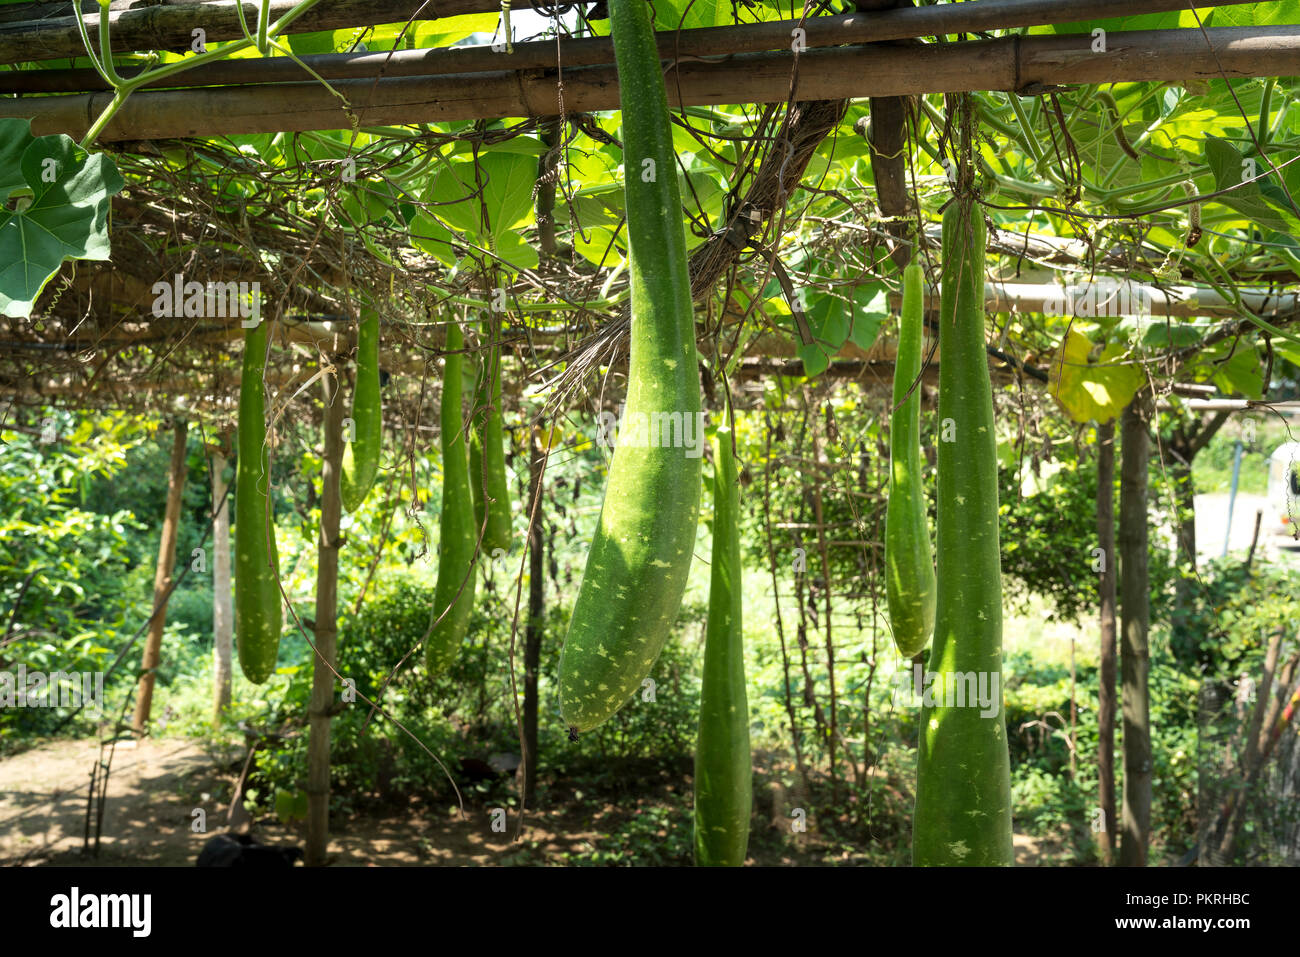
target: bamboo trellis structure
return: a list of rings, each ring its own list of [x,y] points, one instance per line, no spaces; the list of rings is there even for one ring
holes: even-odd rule
[[[790,48],[793,29],[803,30],[803,42],[811,47],[851,43],[865,43],[1083,21],[1186,9],[1185,0],[982,0],[978,3],[882,9],[840,16],[756,23],[685,31],[664,35],[664,55],[706,55]],[[109,17],[114,52],[148,49],[191,50],[193,29],[202,29],[208,41],[238,40],[243,34],[236,3],[231,0],[175,0],[141,7],[133,0],[112,0]],[[500,11],[498,0],[337,0],[313,6],[292,23],[294,33],[429,21],[468,14]],[[74,18],[63,2],[35,2],[8,6],[0,10],[0,64],[80,56],[85,52]],[[521,43],[510,53],[493,53],[493,69],[524,69],[536,64],[529,57],[554,55],[555,43],[530,47]],[[574,65],[574,50],[602,51],[586,63],[612,62],[612,53],[603,40],[559,50],[562,61]],[[81,6],[90,35],[97,33],[101,19],[97,0],[82,0]],[[270,0],[268,14],[273,23],[291,11],[298,0]],[[255,23],[260,7],[254,0],[243,0],[244,19]],[[474,58],[485,51],[435,51],[435,55]],[[329,58],[319,57],[305,60],[319,71]],[[1243,4],[1252,0],[1217,0],[1216,6]],[[340,74],[321,73],[327,78],[343,78]],[[543,58],[541,66],[558,65]],[[588,8],[594,0],[575,5]]]
[[[833,104],[853,97],[980,89],[1034,93],[1089,82],[1281,75],[1300,64],[1300,26],[1111,32],[1100,50],[1089,32],[924,45],[916,38],[1185,9],[1182,0],[983,0],[660,33],[669,93],[675,104],[800,101]],[[563,110],[573,115],[617,106],[617,83],[606,38],[560,39],[495,52],[490,46],[308,56],[304,60],[350,99],[346,110],[322,84],[301,81],[300,67],[285,57],[220,61],[170,78],[176,89],[136,92],[101,137],[132,150],[148,141],[258,131],[290,131],[494,116],[542,116],[556,113],[558,84],[563,84]],[[79,355],[175,342],[210,353],[243,336],[238,321],[183,320],[149,317],[150,263],[85,264],[62,287],[73,291],[66,316],[47,315],[43,333],[12,326],[4,332],[6,353],[50,374],[5,377],[6,391],[25,401],[85,394]],[[20,70],[0,76],[0,90],[24,95],[0,99],[0,115],[31,116],[34,133],[83,133],[110,98],[96,72],[87,70]],[[232,0],[179,0],[143,8],[118,0],[110,12],[114,50],[189,49],[192,28],[201,25],[209,40],[236,39],[242,32]],[[307,249],[305,264],[317,280],[274,290],[284,305],[313,318],[281,325],[281,341],[339,356],[354,347],[349,305],[331,291],[346,287],[354,274]],[[82,53],[80,35],[64,4],[35,2],[0,9],[0,62],[27,62]],[[496,11],[498,0],[441,0],[427,4],[345,0],[308,9],[288,32],[344,28]],[[1007,253],[1060,267],[1087,260],[1122,273],[1126,264],[1097,255],[1081,241],[1024,235],[990,238]],[[1236,319],[1238,306],[1212,290],[1184,285],[1150,291],[1150,316]],[[892,378],[892,352],[885,342],[864,350],[847,341],[823,375],[879,385]],[[758,336],[739,370],[740,377],[799,374],[794,338],[780,331]],[[990,283],[986,302],[990,312],[1041,312],[1060,297],[1060,286],[1016,280]],[[398,374],[421,375],[442,341],[436,326],[420,330],[421,351],[405,343],[384,350],[384,367]],[[580,322],[519,332],[531,349],[562,357],[591,329],[595,311]],[[162,393],[172,386],[197,395],[216,384],[167,373],[133,384],[99,370],[91,379],[113,392]],[[711,239],[691,257],[697,300],[709,295],[734,258]],[[1244,289],[1242,304],[1280,325],[1300,315],[1295,293]],[[599,325],[591,351],[605,368],[620,368],[626,317]],[[832,110],[805,123],[807,144],[787,172],[795,179],[840,114]],[[780,203],[764,167],[749,195],[767,218]],[[113,203],[118,221],[149,223],[152,210],[119,196]],[[259,278],[237,263],[204,262],[209,279]],[[990,351],[996,374],[1047,375]],[[893,239],[873,224],[844,224],[870,243]],[[431,267],[402,252],[402,267],[414,276]],[[550,286],[533,276],[516,292],[527,295]],[[82,4],[89,29],[98,27],[98,4]],[[292,9],[289,0],[273,0],[272,20]],[[174,232],[180,215],[154,225]],[[927,245],[938,240],[933,223],[924,234]],[[274,247],[273,229],[257,238]],[[348,257],[369,255],[358,244]],[[39,91],[86,91],[42,96]]]
[[[716,104],[786,102],[794,89],[803,101],[993,90],[1030,94],[1059,86],[1107,82],[1162,82],[1290,75],[1300,60],[1300,26],[1137,31],[1108,34],[1104,52],[1095,52],[1089,34],[1014,37],[936,45],[838,47],[802,53],[750,53],[727,56],[719,62],[677,61],[667,81],[669,101],[673,108]],[[99,136],[105,142],[353,128],[354,124],[368,127],[611,110],[618,107],[617,72],[611,64],[564,69],[562,96],[555,71],[531,69],[335,81],[332,85],[350,104],[343,107],[335,93],[315,81],[139,92],[131,96]],[[107,92],[0,99],[0,117],[30,118],[34,135],[63,133],[80,139],[113,98]]]

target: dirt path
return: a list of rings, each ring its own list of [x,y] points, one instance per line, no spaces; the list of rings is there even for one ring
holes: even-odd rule
[[[57,740],[0,761],[0,866],[193,866],[203,844],[214,833],[225,830],[228,795],[232,792],[243,756],[217,754],[191,738],[165,738],[119,743],[113,759],[98,857],[82,855],[89,774],[100,752],[96,740]],[[629,816],[651,811],[666,795],[647,793],[640,798],[593,806],[557,792],[550,800],[556,807],[530,811],[522,841],[513,841],[515,818],[510,814],[506,832],[493,831],[491,807],[470,807],[463,818],[456,808],[412,800],[406,809],[331,820],[330,854],[334,866],[498,865],[564,865],[601,847]],[[751,839],[752,864],[784,866],[826,863],[825,848],[786,843],[777,845],[756,832]],[[303,846],[302,825],[285,826],[272,818],[258,821],[257,834],[264,843]],[[1042,850],[1032,838],[1016,835],[1017,864],[1039,864]],[[191,824],[200,808],[206,816],[206,833],[193,830]]]
[[[189,739],[167,738],[119,743],[112,764],[98,858],[83,855],[89,773],[99,758],[97,741],[53,741],[0,762],[0,865],[95,865],[192,866],[209,835],[225,830],[228,797],[238,772],[222,768],[233,764]],[[513,820],[507,833],[495,832],[487,809],[468,809],[465,818],[452,808],[434,810],[414,803],[409,814],[336,821],[330,848],[336,866],[447,864],[474,865],[553,862],[588,849],[601,837],[588,822],[568,819],[561,813],[532,813],[524,842],[512,843]],[[302,844],[302,829],[264,820],[258,822],[258,838],[269,844]],[[191,824],[200,808],[206,816],[206,833],[194,831]]]
[[[0,864],[191,864],[205,835],[190,833],[191,810],[204,806],[203,791],[192,790],[213,774],[213,758],[195,743],[181,738],[119,743],[112,762],[98,862],[81,858],[90,774],[99,759],[99,745],[93,740],[51,742],[0,762]],[[205,810],[212,821],[219,813],[210,800]]]

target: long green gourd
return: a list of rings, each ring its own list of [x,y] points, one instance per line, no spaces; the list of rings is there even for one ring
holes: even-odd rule
[[[378,468],[382,434],[380,383],[378,362],[379,312],[367,304],[362,309],[358,331],[357,376],[353,397],[352,417],[354,425],[354,437],[344,448],[340,478],[340,490],[344,508],[351,513],[360,508],[373,484]]]
[[[609,8],[620,88],[631,289],[631,325],[627,399],[598,524],[559,663],[562,714],[572,734],[599,726],[627,703],[654,665],[679,610],[692,558],[701,489],[700,452],[671,442],[631,441],[629,425],[675,420],[684,430],[699,430],[700,391],[684,227],[663,76],[645,0],[609,0]]]
[[[971,199],[956,199],[944,213],[942,224],[943,271],[940,316],[940,436],[937,473],[937,615],[929,668],[938,675],[926,688],[922,707],[912,856],[915,865],[1012,865],[1013,859],[1008,747],[1003,710],[1001,646],[1002,619],[998,521],[997,467],[991,385],[987,365],[984,320],[984,255],[986,230],[980,209]]]
[[[426,642],[426,664],[430,676],[444,671],[457,657],[468,629],[477,575],[473,568],[479,527],[475,524],[462,410],[464,333],[456,322],[447,325],[446,349],[440,415],[443,485],[440,518],[439,566],[435,587],[434,616],[442,618],[433,628]]]
[[[274,526],[268,513],[269,453],[266,444],[266,427],[263,380],[270,322],[264,320],[246,332],[238,415],[238,457],[235,494],[235,627],[239,661],[244,675],[254,684],[264,683],[275,670],[283,617]]]
[[[895,363],[890,441],[890,480],[886,514],[885,549],[887,603],[894,642],[900,653],[909,659],[920,653],[930,641],[935,619],[936,583],[924,492],[920,448],[920,388],[912,388],[921,370],[923,343],[923,290],[921,266],[914,262],[904,268],[899,340]]]
[[[742,866],[746,859],[752,799],[752,763],[744,663],[742,570],[739,528],[739,486],[730,429],[719,429],[713,443],[715,465],[712,563],[694,780],[694,835],[695,863],[699,866]]]
[[[480,414],[471,433],[469,451],[469,475],[476,520],[482,528],[485,516],[487,521],[481,544],[481,553],[491,556],[499,549],[509,552],[512,536],[512,524],[508,483],[506,472],[501,407],[501,365],[500,346],[494,343],[483,355],[477,373],[474,406],[480,409],[491,406],[491,414]]]

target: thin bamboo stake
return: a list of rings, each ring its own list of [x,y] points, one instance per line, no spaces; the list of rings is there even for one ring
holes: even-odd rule
[[[793,701],[789,654],[786,642],[781,606],[776,554],[772,536],[771,505],[771,477],[775,466],[771,454],[773,430],[769,411],[765,411],[765,448],[763,462],[763,511],[766,547],[769,561],[776,628],[781,651],[784,697],[796,766],[803,784],[807,787],[807,770],[804,762],[801,739],[802,734]]]

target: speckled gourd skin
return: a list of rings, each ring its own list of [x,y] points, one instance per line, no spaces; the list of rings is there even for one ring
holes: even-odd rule
[[[730,430],[720,429],[713,443],[715,467],[711,576],[701,692],[698,738],[694,768],[694,851],[696,866],[742,866],[746,860],[752,800],[752,765],[744,659],[742,569],[739,530],[739,486]]]
[[[278,560],[274,527],[268,516],[269,451],[265,444],[266,428],[263,378],[270,322],[264,321],[246,332],[238,415],[238,455],[235,495],[235,631],[239,662],[244,675],[254,684],[264,683],[275,670],[284,615],[277,576]]]
[[[984,327],[984,255],[986,231],[980,207],[970,199],[953,201],[943,215],[943,269],[940,315],[940,377],[937,479],[937,614],[929,672],[1001,673],[1002,620],[998,520],[996,441]],[[1009,760],[1002,700],[999,694],[996,716],[981,717],[979,707],[921,707],[916,806],[913,824],[913,863],[920,866],[947,865],[992,866],[1013,864]],[[953,442],[943,442],[944,422],[953,420]]]
[[[433,612],[434,620],[443,616],[430,632],[425,648],[427,672],[432,676],[444,671],[458,656],[467,632],[473,606],[477,572],[473,567],[478,535],[469,483],[468,457],[462,410],[463,386],[463,331],[454,321],[447,325],[446,347],[440,415],[443,486],[439,519],[440,539]]]
[[[933,633],[936,605],[936,581],[924,492],[920,445],[920,386],[908,393],[921,370],[923,346],[923,291],[921,266],[914,262],[904,269],[899,338],[893,385],[894,410],[891,420],[890,443],[890,481],[886,515],[885,544],[887,600],[893,639],[900,654],[909,659],[922,652]]]
[[[602,509],[559,663],[562,715],[571,730],[586,731],[601,725],[630,699],[654,666],[679,610],[691,563],[700,500],[701,460],[682,448],[639,447],[618,443],[610,465]],[[656,413],[678,413],[693,424],[699,420],[700,392],[684,228],[663,76],[644,0],[609,0],[610,21],[619,75],[631,281],[631,337],[625,416]],[[644,159],[654,160],[654,182],[643,181]]]
[[[360,508],[373,484],[378,468],[382,431],[380,384],[378,361],[379,315],[374,308],[365,305],[362,309],[358,328],[357,373],[351,414],[354,424],[354,439],[344,447],[340,477],[340,490],[343,506],[350,514]]]

